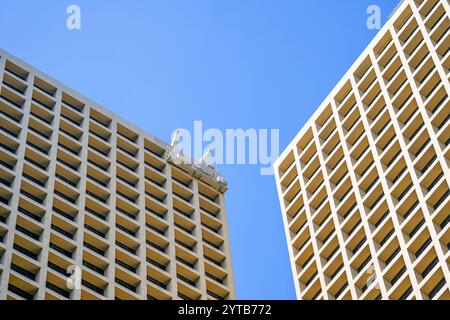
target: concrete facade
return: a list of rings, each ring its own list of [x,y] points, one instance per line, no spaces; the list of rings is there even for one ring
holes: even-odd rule
[[[224,197],[227,185],[213,168],[175,162],[170,155],[171,148],[167,144],[6,52],[0,49],[0,299],[235,299]],[[67,279],[76,275],[79,270],[82,279],[81,288],[69,289]]]
[[[450,239],[450,200],[449,196],[450,176],[449,80],[450,56],[450,6],[447,0],[406,0],[401,3],[385,25],[275,163],[275,173],[294,280],[298,299],[450,299],[449,245]]]

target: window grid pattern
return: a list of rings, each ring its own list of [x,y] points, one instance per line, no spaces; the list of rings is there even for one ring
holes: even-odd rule
[[[0,53],[0,299],[233,299],[235,295],[231,265],[224,199],[225,183],[214,180],[187,164],[175,165],[166,156],[166,144],[3,51]],[[81,271],[81,289],[70,289],[66,280],[72,275],[70,266],[78,266]]]
[[[432,0],[410,1],[402,3],[381,31],[275,164],[275,172],[298,299],[450,299],[449,247],[450,239],[450,204],[449,191],[450,131],[448,121],[450,110],[449,89],[450,63],[449,52],[450,32],[449,6],[447,1]]]

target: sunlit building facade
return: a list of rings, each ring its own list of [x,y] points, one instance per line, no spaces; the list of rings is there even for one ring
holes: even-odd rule
[[[275,163],[275,173],[296,290],[298,299],[450,299],[450,243],[450,170],[449,86],[450,51],[450,6],[447,0],[405,0],[398,7],[388,21]]]

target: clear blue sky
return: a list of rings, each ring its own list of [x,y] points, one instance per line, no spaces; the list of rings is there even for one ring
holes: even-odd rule
[[[0,47],[10,52],[134,123],[166,141],[177,126],[192,129],[194,120],[202,120],[205,128],[280,128],[280,149],[283,150],[377,32],[366,28],[366,8],[373,3],[381,7],[383,22],[400,0],[313,0],[198,0],[186,1],[102,0],[44,1],[0,0]],[[259,167],[231,165],[218,167],[229,183],[227,205],[233,264],[238,299],[294,299],[295,294],[280,210],[273,176],[259,176]],[[70,31],[65,27],[66,9],[70,4],[80,5],[82,14],[82,30]]]

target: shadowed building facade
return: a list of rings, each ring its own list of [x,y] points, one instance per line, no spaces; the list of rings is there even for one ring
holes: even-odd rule
[[[227,228],[224,194],[228,185],[212,167],[173,161],[170,146],[4,51],[0,51],[0,299],[231,299],[235,297]],[[71,290],[67,284],[67,278],[81,275],[81,287]]]

